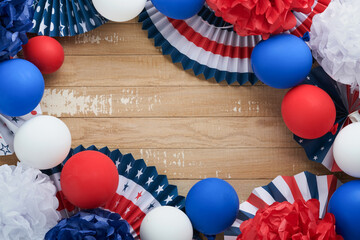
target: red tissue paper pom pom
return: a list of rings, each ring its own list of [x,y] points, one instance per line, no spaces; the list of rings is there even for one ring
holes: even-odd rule
[[[320,204],[317,199],[312,199],[306,202],[298,200],[292,204],[288,202],[276,202],[267,208],[260,210],[256,213],[255,217],[244,222],[240,226],[241,233],[236,240],[320,240],[344,240],[341,236],[336,234],[335,229],[335,217],[330,213],[326,213],[323,219],[319,219],[319,210]]]
[[[301,12],[308,15],[311,11],[311,7],[314,3],[314,0],[207,0],[207,4],[214,10],[216,15],[223,18],[226,21],[234,25],[234,29],[240,36],[257,35],[262,35],[265,40],[272,34],[277,34],[288,30],[296,26],[296,19],[292,11]]]

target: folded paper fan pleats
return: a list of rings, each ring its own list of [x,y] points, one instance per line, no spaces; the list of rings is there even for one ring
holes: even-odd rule
[[[44,35],[54,37],[72,36],[88,32],[105,23],[106,21],[96,10],[93,5],[91,0],[35,0],[34,5],[35,12],[33,22],[33,29],[30,31],[39,35]]]
[[[71,216],[78,212],[80,209],[74,206],[66,199],[61,190],[60,180],[60,176],[63,165],[69,158],[77,153],[88,150],[98,151],[106,155],[112,159],[118,170],[119,176],[119,182],[117,191],[113,198],[102,207],[113,212],[119,213],[122,218],[128,222],[131,228],[131,232],[135,239],[139,239],[140,225],[146,214],[154,208],[161,206],[167,205],[176,207],[180,209],[184,209],[185,198],[178,195],[177,187],[168,183],[168,178],[164,175],[159,175],[155,167],[150,166],[146,166],[144,160],[135,160],[131,154],[127,154],[123,155],[119,150],[110,151],[107,147],[99,149],[94,146],[85,149],[83,145],[71,150],[67,158],[63,163],[52,169],[44,171],[54,182],[58,190],[57,195],[60,203],[59,210],[63,218]]]

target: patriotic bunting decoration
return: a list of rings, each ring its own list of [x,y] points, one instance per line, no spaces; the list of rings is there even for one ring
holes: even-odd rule
[[[131,233],[135,239],[139,239],[140,225],[146,214],[154,208],[166,205],[173,206],[183,210],[185,203],[185,198],[178,195],[177,187],[169,184],[166,176],[158,174],[155,167],[147,167],[143,159],[135,160],[131,154],[124,155],[118,150],[111,151],[106,147],[99,149],[93,146],[86,149],[81,145],[76,148],[71,150],[68,156],[63,163],[52,169],[43,171],[54,181],[57,191],[57,196],[60,203],[59,210],[63,218],[69,217],[80,211],[80,209],[72,205],[64,196],[61,190],[60,177],[62,167],[71,156],[82,151],[91,150],[98,151],[110,157],[117,167],[119,175],[119,182],[116,194],[104,207],[104,208],[113,212],[119,213],[122,218],[128,222],[131,228]]]
[[[34,7],[35,11],[31,33],[35,33],[39,35],[44,35],[54,37],[72,36],[85,33],[94,29],[100,26],[106,22],[106,19],[99,14],[94,7],[91,0],[34,0]]]
[[[14,138],[14,133],[16,133],[17,129],[28,120],[42,113],[41,109],[39,104],[35,109],[28,114],[24,116],[18,117],[13,117],[0,114],[0,156],[4,156],[13,154],[14,152],[13,144]]]
[[[206,79],[214,78],[218,82],[225,80],[229,84],[237,82],[241,85],[247,82],[255,84],[258,80],[253,73],[250,60],[251,53],[256,44],[262,40],[261,36],[248,36],[242,37],[236,34],[232,26],[219,17],[216,17],[214,11],[205,4],[201,11],[193,17],[186,20],[176,20],[169,18],[157,11],[150,0],[146,4],[145,9],[140,15],[139,20],[143,25],[143,29],[148,31],[148,37],[154,39],[156,46],[161,46],[163,55],[170,55],[174,63],[181,63],[185,70],[192,69],[195,75],[203,74]],[[297,36],[301,37],[310,30],[313,16],[325,10],[330,2],[330,0],[316,0],[313,5],[311,13],[306,14],[294,12],[297,22],[296,26],[288,32]]]
[[[319,215],[321,219],[325,215],[328,203],[332,195],[341,184],[341,183],[335,176],[331,175],[317,176],[308,172],[303,172],[293,176],[277,176],[272,182],[265,186],[255,188],[248,199],[244,202],[240,204],[238,215],[236,220],[230,228],[225,231],[225,240],[236,240],[238,235],[240,234],[240,228],[241,223],[254,217],[257,211],[265,208],[276,202],[282,202],[286,201],[293,203],[298,200],[302,200],[307,201],[311,199],[317,199],[320,203]]]
[[[335,81],[329,76],[325,72],[321,67],[313,69],[303,84],[311,84],[317,86],[326,91],[335,103],[337,117],[336,117],[335,128],[324,136],[316,139],[303,139],[294,135],[294,139],[303,147],[309,159],[322,164],[328,169],[333,172],[341,171],[334,160],[332,149],[333,143],[340,130],[352,122],[349,117],[351,113],[360,111],[360,106],[359,91],[351,89],[351,86],[339,83]]]

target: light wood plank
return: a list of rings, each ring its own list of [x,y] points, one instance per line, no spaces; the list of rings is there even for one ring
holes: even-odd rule
[[[74,145],[85,144],[83,145],[99,144],[117,148],[137,148],[140,146],[143,148],[231,148],[252,147],[256,148],[277,147],[299,147],[292,139],[292,134],[288,131],[280,117],[233,117],[229,118],[219,117],[205,118],[85,118],[63,118],[64,122],[67,124],[71,131]]]
[[[184,71],[180,64],[173,64],[169,56],[165,56],[160,55],[147,56],[145,55],[137,56],[70,56],[66,55],[65,60],[63,65],[56,73],[44,75],[46,82],[46,86],[97,86],[101,87],[108,86],[173,86],[219,86],[214,79],[207,80],[201,75],[196,77],[191,70]],[[224,80],[221,85],[227,85]],[[82,50],[84,47],[80,47]],[[238,85],[236,82],[234,85]]]
[[[141,30],[141,23],[129,24],[113,23],[115,24],[105,24],[89,32],[71,37],[55,38],[62,44],[66,56],[73,55],[114,55],[133,54],[137,55],[140,54],[149,55],[158,54],[161,49],[154,47],[153,41],[147,38],[147,31]]]
[[[184,71],[180,63],[173,64],[169,56],[158,55],[150,56],[145,55],[137,56],[66,56],[63,66],[56,72],[52,74],[44,75],[47,86],[113,86],[183,86],[227,86],[226,80],[218,84],[213,78],[206,80],[203,75],[195,76],[192,70]],[[239,86],[239,83],[233,83],[232,86]],[[256,85],[264,85],[260,82],[257,82]],[[245,86],[251,86],[251,83],[246,83]]]
[[[175,117],[179,116],[186,117],[194,116],[198,117],[209,116],[244,116],[248,117],[257,116],[281,116],[280,108],[283,95],[285,91],[275,91],[269,87],[264,86],[252,88],[248,87],[210,86],[208,87],[139,87],[134,88],[128,87],[90,87],[50,88],[46,89],[42,102],[42,110],[47,114],[59,117],[171,117]]]

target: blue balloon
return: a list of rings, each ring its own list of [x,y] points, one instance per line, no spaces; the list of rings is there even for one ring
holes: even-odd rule
[[[25,60],[17,59],[5,61],[0,63],[0,114],[2,114],[15,117],[27,114],[33,110],[41,101],[44,91],[45,86],[43,77],[39,69],[35,65]]]
[[[257,44],[253,50],[251,57],[252,68],[256,76],[265,84],[275,88],[285,89],[293,87],[301,83],[308,75],[312,67],[312,55],[310,49],[302,39],[290,34],[281,34],[272,37]]]
[[[233,224],[237,216],[239,205],[239,200],[236,192],[230,184],[223,180],[216,178],[207,178],[195,184],[190,190],[187,196],[185,206],[186,212],[195,229],[207,235],[215,235],[221,233]]]
[[[166,16],[175,19],[182,20],[187,19],[193,16],[199,12],[204,5],[205,1],[206,0],[152,0],[152,2],[156,9]]]
[[[360,180],[356,180],[344,184],[337,189],[329,201],[328,210],[330,213],[334,214],[336,221],[336,232],[342,236],[346,240],[351,240],[360,239]]]

